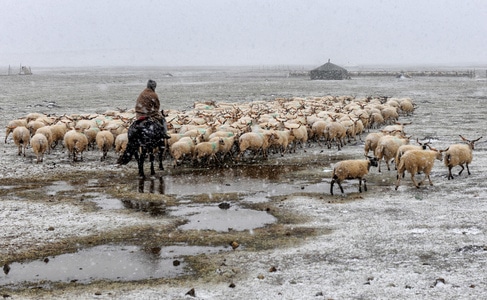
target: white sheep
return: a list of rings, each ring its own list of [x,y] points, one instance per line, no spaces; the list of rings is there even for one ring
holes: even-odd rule
[[[229,155],[231,156],[233,147],[235,144],[235,140],[234,136],[230,136],[232,137],[215,137],[209,140],[212,142],[217,141],[219,144],[219,148],[218,152],[221,156],[220,161],[224,162],[226,156]]]
[[[121,154],[126,150],[128,142],[128,133],[126,132],[124,133],[118,134],[115,139],[115,152],[119,154]]]
[[[37,163],[42,162],[45,152],[50,148],[50,144],[47,138],[44,134],[40,133],[36,133],[30,140],[30,145],[37,158]]]
[[[59,142],[60,140],[62,143],[65,134],[68,130],[67,124],[61,121],[57,123],[49,126],[52,136],[52,141],[51,148],[55,148]]]
[[[413,113],[416,107],[416,106],[410,98],[402,98],[404,99],[400,99],[400,108],[403,113],[407,115],[409,115]]]
[[[325,129],[324,134],[328,144],[328,149],[330,149],[332,145],[332,142],[335,142],[338,148],[338,150],[341,150],[341,147],[345,144],[344,140],[346,136],[347,132],[346,128],[342,123],[338,122],[332,122],[328,124],[327,125]]]
[[[66,133],[64,137],[64,144],[66,147],[68,151],[68,158],[72,156],[73,157],[73,161],[77,161],[78,159],[78,153],[79,155],[80,160],[83,160],[82,154],[87,148],[88,144],[88,140],[86,136],[82,133],[73,128]]]
[[[219,138],[215,138],[217,139],[213,141],[203,142],[201,142],[195,145],[193,153],[193,162],[196,162],[201,163],[202,159],[206,158],[207,160],[207,164],[209,165],[212,160],[217,160],[216,154],[218,153],[220,146],[220,142]]]
[[[31,137],[29,129],[28,129],[24,126],[17,126],[13,131],[13,139],[16,146],[17,144],[18,150],[18,155],[20,155],[23,153],[24,158],[26,156],[25,151],[30,141],[30,137]]]
[[[335,165],[333,170],[330,190],[330,194],[333,195],[333,187],[335,182],[337,183],[340,189],[342,194],[344,193],[341,183],[346,179],[359,179],[359,192],[363,192],[362,191],[361,187],[363,179],[364,185],[364,191],[368,191],[367,190],[365,175],[367,175],[371,166],[377,167],[377,159],[374,157],[367,156],[366,155],[367,159],[348,160],[344,160],[339,162]]]
[[[421,143],[418,138],[416,141],[419,144],[417,145],[410,145],[412,144],[401,145],[398,149],[396,154],[395,161],[396,166],[400,164],[400,162],[402,155],[408,151],[413,150],[426,150],[429,146],[430,142]],[[403,172],[402,177],[404,177],[404,173]]]
[[[381,111],[384,121],[387,124],[391,124],[397,121],[399,117],[398,110],[398,108],[390,106],[385,106]]]
[[[390,160],[396,157],[397,152],[398,148],[402,145],[409,144],[409,137],[400,137],[387,135],[380,138],[378,142],[377,148],[375,150],[375,155],[379,161],[378,166],[378,171],[381,172],[381,160],[384,159],[386,163],[388,169],[390,172]]]
[[[39,134],[43,134],[46,138],[48,142],[49,148],[48,146],[47,152],[50,153],[53,140],[53,134],[51,130],[50,126],[44,126],[39,128],[38,128],[35,133],[36,134],[41,133]]]
[[[96,139],[96,143],[98,147],[99,150],[102,151],[102,156],[100,160],[105,160],[107,156],[108,151],[113,148],[114,144],[114,137],[113,135],[110,131],[104,130],[97,132]]]
[[[443,150],[437,150],[431,147],[429,148],[432,150],[411,150],[404,153],[399,164],[397,168],[397,172],[398,172],[396,185],[395,190],[397,190],[399,186],[402,175],[406,170],[410,173],[412,181],[417,188],[428,178],[430,185],[433,185],[430,176],[431,171],[434,165],[435,159],[442,160],[443,153],[449,149]],[[415,179],[415,174],[420,172],[424,172],[424,177],[422,181],[417,183]]]
[[[311,126],[311,132],[310,137],[317,141],[318,145],[321,146],[321,140],[324,136],[324,132],[326,127],[329,122],[326,121],[322,119],[318,119],[320,120],[316,120]]]
[[[364,153],[367,157],[368,154],[371,150],[374,154],[377,147],[379,139],[385,135],[383,132],[374,132],[367,134],[367,135],[364,142]]]
[[[279,152],[280,152],[283,157],[289,146],[289,142],[291,134],[290,130],[273,130],[274,134],[275,132],[276,138],[270,141],[270,147],[277,147]]]
[[[96,137],[100,130],[98,127],[89,127],[91,128],[81,129],[81,132],[86,136],[88,141],[87,150],[96,148],[95,147],[96,141]]]
[[[306,151],[305,147],[308,140],[308,131],[306,125],[302,124],[289,124],[284,126],[291,131],[291,138],[290,136],[289,142],[293,142],[293,152],[297,151],[296,150],[297,144],[299,143],[304,150],[305,153]]]
[[[39,128],[46,126],[44,122],[33,120],[28,122],[26,127],[29,129],[31,137],[32,136],[33,136]]]
[[[460,166],[462,168],[458,174],[459,176],[463,172],[464,168],[464,163],[466,166],[468,175],[470,175],[469,166],[473,158],[472,150],[474,150],[474,143],[481,139],[482,137],[471,141],[467,139],[460,135],[461,139],[468,144],[454,144],[450,146],[448,151],[446,151],[444,159],[444,163],[446,167],[448,167],[449,174],[448,175],[448,180],[453,179],[452,172],[451,173],[452,168],[456,166]]]
[[[7,124],[6,129],[5,143],[7,143],[7,139],[11,132],[17,127],[22,126],[27,127],[27,123],[26,119],[15,119],[17,120],[12,120]]]
[[[267,157],[267,150],[270,144],[271,140],[276,138],[276,134],[269,131],[264,132],[249,132],[242,134],[239,138],[239,153],[236,160],[240,160],[240,159],[246,150],[251,150],[255,151],[254,160],[260,150],[264,159],[268,158]]]
[[[184,160],[184,158],[193,156],[193,154],[196,142],[194,138],[188,137],[183,137],[174,143],[170,146],[170,150],[171,156],[173,157],[174,163],[173,162],[174,169],[177,165],[179,160]]]

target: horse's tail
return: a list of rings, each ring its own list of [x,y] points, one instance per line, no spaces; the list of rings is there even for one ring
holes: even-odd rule
[[[122,155],[118,158],[117,163],[118,164],[124,165],[129,163],[137,150],[137,148],[135,144],[129,142],[125,150]]]

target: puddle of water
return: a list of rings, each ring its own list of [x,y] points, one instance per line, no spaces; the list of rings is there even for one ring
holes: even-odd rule
[[[161,201],[156,201],[134,200],[129,200],[125,199],[120,201],[122,202],[124,208],[131,209],[136,211],[147,212],[154,216],[157,216],[162,215],[166,213],[166,208],[165,204]]]
[[[75,188],[68,183],[69,182],[63,181],[56,181],[51,184],[53,185],[47,186],[45,187],[46,193],[47,195],[52,196],[56,195],[58,192],[69,191],[73,190]]]
[[[179,207],[175,210],[170,212],[171,215],[186,218],[189,222],[177,228],[184,230],[213,230],[223,232],[234,230],[239,231],[250,230],[268,225],[277,222],[276,218],[267,212],[241,208],[237,206],[232,205],[227,209],[222,209],[217,206],[203,206],[199,205],[197,206]]]
[[[99,208],[106,210],[117,210],[122,209],[125,207],[120,199],[114,198],[112,198],[107,195],[99,193],[85,193],[84,195],[88,197],[88,198],[84,199],[96,203]]]
[[[162,176],[161,176],[157,178],[150,177],[152,178],[144,179],[139,179],[138,184],[138,192],[140,193],[161,194],[165,194],[165,184],[164,180]]]
[[[222,247],[172,246],[158,248],[146,249],[136,246],[104,245],[86,249],[82,249],[75,253],[64,254],[40,260],[23,263],[10,263],[8,274],[4,272],[0,275],[0,286],[16,286],[24,284],[35,284],[42,281],[57,282],[74,282],[86,284],[96,280],[131,281],[160,278],[171,278],[183,275],[188,273],[182,256],[196,255],[206,253],[216,253],[226,250]]]

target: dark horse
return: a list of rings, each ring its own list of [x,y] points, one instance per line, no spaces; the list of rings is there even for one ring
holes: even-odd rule
[[[166,134],[163,126],[157,121],[151,120],[150,118],[140,121],[136,121],[137,123],[130,127],[128,133],[128,142],[127,147],[123,154],[118,158],[117,164],[128,164],[134,155],[138,163],[138,174],[141,178],[145,178],[144,169],[144,161],[148,153],[151,166],[151,175],[155,175],[154,162],[154,150],[158,149],[159,169],[164,170],[162,163],[162,157],[165,145],[164,138]]]

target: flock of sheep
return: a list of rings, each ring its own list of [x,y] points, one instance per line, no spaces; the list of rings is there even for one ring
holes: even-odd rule
[[[377,132],[368,133],[365,139],[365,156],[372,150],[375,156],[367,159],[343,161],[336,164],[332,174],[331,194],[333,194],[333,185],[337,182],[343,194],[341,182],[346,179],[359,179],[359,192],[362,180],[366,191],[365,176],[371,166],[377,165],[381,172],[380,163],[383,159],[390,171],[390,161],[394,160],[398,173],[397,187],[406,170],[410,173],[415,186],[422,184],[415,181],[414,174],[423,171],[428,179],[435,158],[441,159],[443,155],[451,177],[451,168],[458,165],[463,168],[471,162],[474,143],[480,139],[469,141],[463,138],[466,144],[453,145],[444,150],[436,150],[426,143],[418,146],[409,145],[409,138],[404,131],[405,123],[398,123],[400,115],[408,115],[414,112],[415,106],[411,98],[398,98],[376,97],[358,98],[351,96],[327,96],[300,98],[277,98],[273,101],[257,101],[246,103],[234,103],[196,102],[190,111],[166,110],[165,114],[171,139],[166,140],[166,154],[170,156],[174,167],[185,163],[200,164],[219,164],[247,159],[255,159],[258,154],[264,159],[273,154],[282,156],[289,152],[295,152],[298,146],[305,151],[312,144],[340,149],[353,140],[362,139],[362,135],[373,129],[382,129]],[[112,149],[119,155],[124,151],[128,141],[127,130],[135,115],[133,110],[119,110],[101,114],[50,116],[39,113],[31,113],[26,116],[9,122],[6,128],[5,144],[11,132],[19,154],[25,156],[29,145],[40,164],[45,156],[58,147],[66,147],[69,157],[75,161],[83,159],[83,151],[99,149],[103,161]]]

